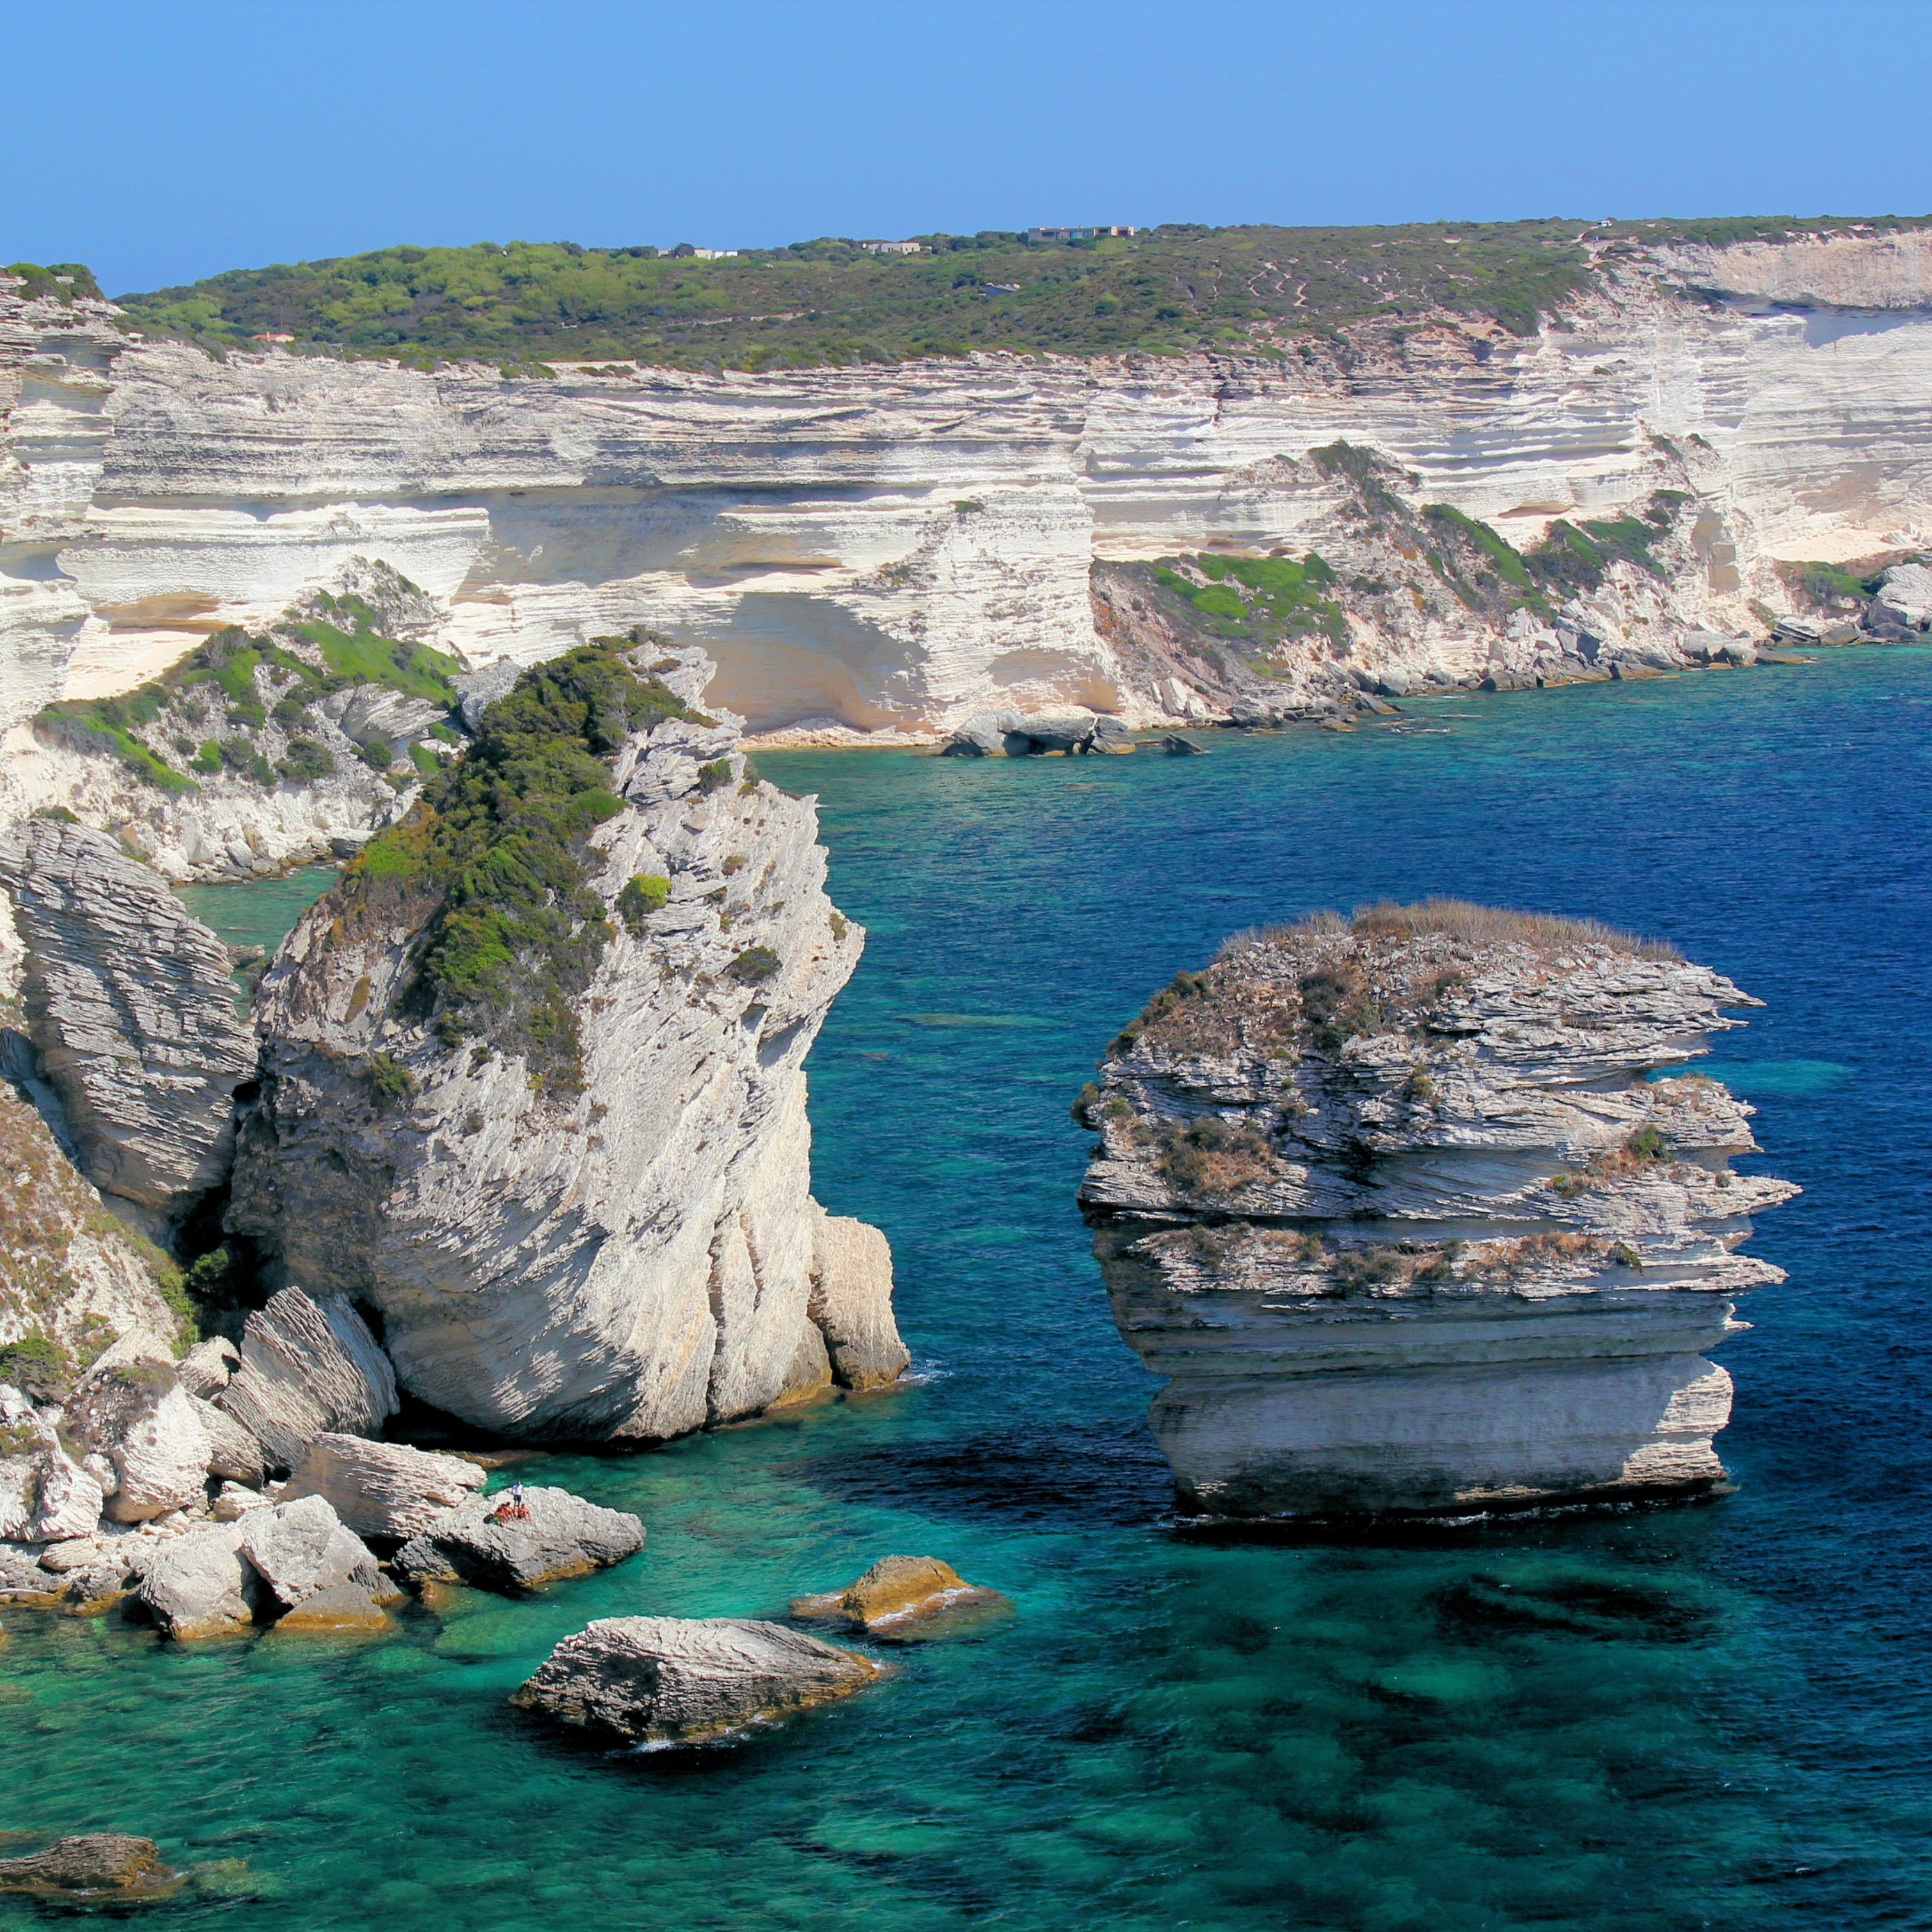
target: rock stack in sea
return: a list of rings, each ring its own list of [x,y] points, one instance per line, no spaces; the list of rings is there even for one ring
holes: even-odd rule
[[[385,1345],[410,1392],[478,1426],[526,1436],[661,1438],[759,1412],[832,1386],[862,1389],[895,1379],[908,1359],[892,1321],[890,1253],[877,1231],[826,1216],[812,1198],[803,1060],[863,940],[826,898],[813,806],[758,780],[739,749],[736,721],[699,709],[712,668],[701,653],[607,639],[550,662],[482,711],[463,764],[400,825],[380,836],[291,934],[260,988],[262,1087],[240,1132],[228,1226],[254,1238],[288,1278],[380,1310]]]
[[[1120,1329],[1149,1368],[1168,1378],[1151,1415],[1185,1511],[1233,1520],[1438,1514],[1709,1493],[1725,1475],[1712,1442],[1730,1412],[1731,1378],[1701,1353],[1735,1329],[1734,1298],[1783,1276],[1737,1250],[1756,1214],[1798,1191],[1785,1181],[1731,1172],[1732,1157],[1755,1150],[1745,1106],[1712,1078],[1678,1072],[1749,999],[1718,974],[1598,926],[1434,901],[1240,936],[1202,973],[1181,974],[1112,1045],[1076,1112],[1102,1135],[1081,1192]]]

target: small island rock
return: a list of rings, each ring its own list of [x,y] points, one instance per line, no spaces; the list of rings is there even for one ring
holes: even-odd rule
[[[792,1615],[803,1618],[844,1620],[850,1628],[883,1633],[966,1609],[983,1610],[1008,1607],[1008,1600],[999,1593],[968,1583],[947,1564],[932,1558],[892,1556],[881,1560],[843,1591],[798,1598],[790,1606]]]
[[[772,1622],[748,1619],[635,1617],[600,1620],[562,1642],[510,1701],[569,1725],[644,1744],[680,1744],[712,1741],[850,1694],[887,1674],[881,1664]]]

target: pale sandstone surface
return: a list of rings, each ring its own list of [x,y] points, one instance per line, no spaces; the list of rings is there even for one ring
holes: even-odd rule
[[[238,1370],[214,1400],[260,1443],[269,1466],[287,1471],[300,1464],[310,1444],[323,1433],[376,1432],[398,1408],[398,1392],[392,1365],[350,1300],[339,1294],[310,1295],[293,1285],[280,1290],[245,1319]]]
[[[890,1258],[881,1237],[836,1237],[820,1259],[822,1216],[812,1198],[803,1061],[826,1011],[857,961],[863,937],[826,899],[814,805],[746,778],[733,718],[705,724],[674,717],[632,737],[611,761],[624,808],[592,834],[592,887],[609,905],[635,875],[668,880],[664,907],[614,925],[590,986],[573,1004],[582,1038],[582,1090],[560,1096],[536,1088],[521,1055],[446,1043],[427,1019],[401,1009],[419,940],[412,927],[336,932],[333,900],[325,898],[297,927],[262,985],[264,1084],[240,1135],[229,1226],[259,1239],[294,1280],[379,1309],[388,1352],[410,1393],[478,1425],[524,1436],[663,1438],[767,1408],[838,1369],[855,1388],[891,1378],[905,1358],[891,1322]],[[688,652],[662,674],[687,705],[702,699],[712,668]],[[369,1055],[380,1051],[407,1074],[409,1091],[392,1100],[373,1088]]]
[[[1718,248],[1600,248],[1591,286],[1526,339],[1469,317],[1365,325],[1282,360],[1204,355],[1094,361],[992,355],[881,368],[512,381],[482,366],[423,373],[385,364],[234,352],[221,364],[176,344],[128,342],[105,304],[1,302],[0,654],[10,724],[67,692],[124,689],[223,621],[262,622],[358,557],[386,560],[435,601],[441,640],[473,659],[527,662],[642,620],[711,650],[723,667],[718,694],[759,728],[932,732],[986,706],[1083,704],[1138,724],[1194,716],[1202,694],[1154,676],[1094,622],[1090,566],[1180,551],[1318,548],[1346,574],[1361,566],[1342,504],[1307,458],[1338,440],[1381,451],[1417,476],[1411,502],[1445,500],[1526,544],[1554,516],[1618,517],[1666,488],[1691,493],[1684,551],[1660,584],[1630,565],[1564,614],[1608,644],[1666,650],[1674,631],[1747,628],[1752,603],[1788,609],[1772,560],[1864,556],[1924,540],[1932,436],[1917,400],[1932,375],[1932,285],[1924,236],[1843,236]],[[1417,622],[1359,623],[1354,662],[1372,674],[1482,676],[1497,628],[1436,604]],[[61,780],[23,736],[19,796],[46,797]]]
[[[1081,1192],[1122,1335],[1166,1384],[1151,1417],[1185,1508],[1213,1516],[1298,1516],[1512,1507],[1577,1498],[1705,1491],[1724,1477],[1712,1440],[1730,1415],[1730,1378],[1700,1353],[1733,1331],[1735,1298],[1782,1275],[1736,1251],[1756,1213],[1797,1191],[1785,1182],[1730,1172],[1731,1157],[1754,1150],[1746,1106],[1705,1078],[1646,1078],[1700,1055],[1745,997],[1718,974],[1558,922],[1513,928],[1510,916],[1450,906],[1311,923],[1232,943],[1203,976],[1186,976],[1111,1048],[1083,1114],[1103,1136]]]
[[[362,1534],[403,1540],[416,1536],[468,1500],[488,1480],[483,1468],[461,1457],[340,1433],[325,1432],[314,1438],[281,1494],[286,1501],[311,1496],[326,1498],[348,1527]]]
[[[636,1617],[601,1620],[561,1642],[511,1701],[566,1724],[645,1744],[690,1744],[725,1738],[860,1690],[886,1673],[872,1660],[776,1624],[746,1619]]]
[[[233,1146],[232,1091],[254,1070],[255,1041],[236,1010],[227,952],[214,934],[188,914],[161,879],[100,832],[54,820],[34,818],[0,836],[0,881],[8,888],[24,951],[20,998],[40,1078],[56,1091],[80,1166],[146,1234],[158,1235],[224,1177]]]

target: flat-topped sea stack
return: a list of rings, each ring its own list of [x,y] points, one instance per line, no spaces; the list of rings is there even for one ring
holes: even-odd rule
[[[1169,1378],[1151,1414],[1184,1510],[1216,1518],[1310,1520],[1441,1515],[1708,1495],[1725,1477],[1712,1439],[1730,1418],[1731,1378],[1701,1353],[1736,1329],[1734,1298],[1783,1276],[1737,1250],[1755,1213],[1797,1192],[1788,1182],[1730,1172],[1731,1157],[1754,1150],[1748,1107],[1708,1077],[1654,1078],[1706,1052],[1729,1007],[1755,1004],[1721,975],[1603,927],[1438,901],[1240,935],[1201,974],[1182,974],[1112,1045],[1076,1113],[1102,1134],[1081,1193],[1120,1331],[1149,1368]]]

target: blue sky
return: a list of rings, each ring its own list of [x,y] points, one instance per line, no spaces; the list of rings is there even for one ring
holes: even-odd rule
[[[338,255],[388,244],[568,238],[586,244],[769,245],[822,234],[866,236],[1082,221],[1352,223],[1540,216],[1932,212],[1932,122],[1919,101],[1932,60],[1932,5],[1840,4],[1366,0],[1344,4],[952,0],[945,4],[555,0],[538,4],[140,0],[0,1],[0,40],[11,75],[0,126],[0,260],[85,260],[115,293],[185,281],[225,268]]]

